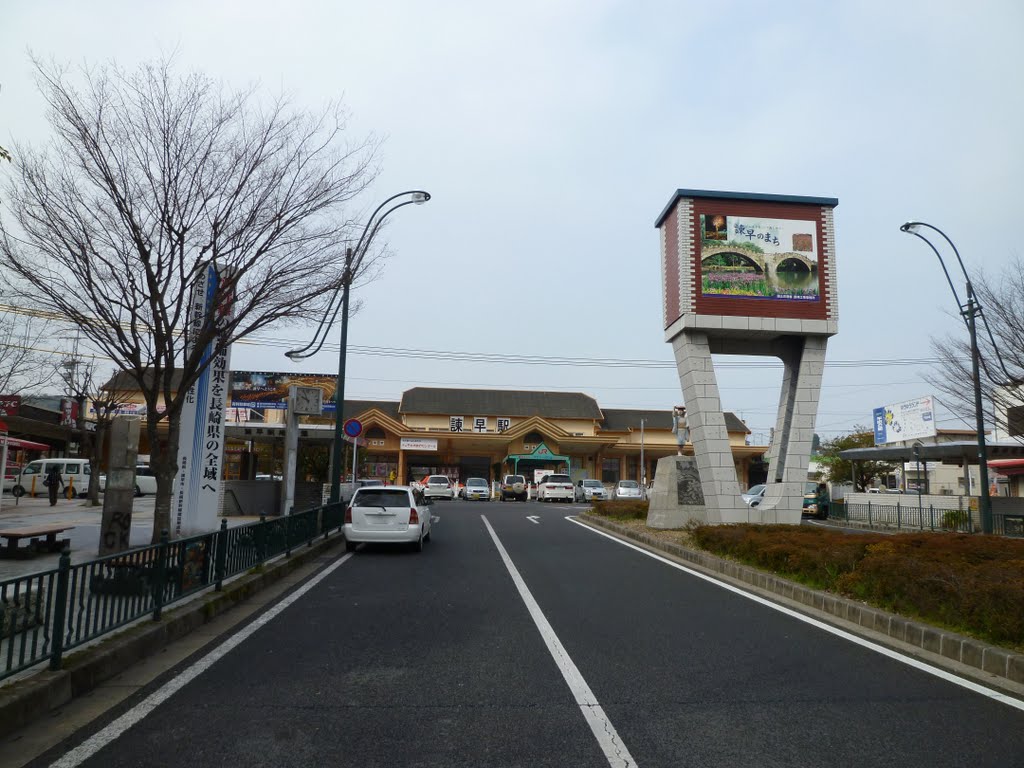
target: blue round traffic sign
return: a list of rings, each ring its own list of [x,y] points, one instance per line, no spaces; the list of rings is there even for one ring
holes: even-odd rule
[[[358,420],[353,418],[346,420],[343,426],[343,432],[350,437],[354,438],[359,436],[362,431],[362,423]]]

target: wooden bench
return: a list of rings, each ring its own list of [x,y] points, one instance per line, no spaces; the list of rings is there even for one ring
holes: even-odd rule
[[[75,528],[75,525],[53,524],[0,530],[0,536],[5,542],[0,548],[0,558],[27,558],[39,553],[54,553],[62,551],[64,547],[70,545],[70,539],[57,539],[59,533]],[[20,542],[25,539],[30,539],[28,546],[20,546]]]

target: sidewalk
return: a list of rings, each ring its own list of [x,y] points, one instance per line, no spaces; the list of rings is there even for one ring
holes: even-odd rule
[[[52,508],[44,495],[33,499],[26,495],[16,500],[8,493],[4,493],[0,507],[0,530],[35,525],[66,524],[76,526],[61,535],[70,539],[71,563],[77,563],[97,558],[103,507],[100,495],[101,506],[90,506],[87,499],[60,499]],[[131,547],[148,545],[152,538],[155,496],[145,496],[134,499],[130,540]],[[60,554],[41,554],[28,559],[0,559],[0,581],[57,567]],[[257,517],[234,516],[226,518],[230,527],[256,521]]]

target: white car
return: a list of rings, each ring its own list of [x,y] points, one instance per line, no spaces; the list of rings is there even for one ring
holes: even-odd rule
[[[606,500],[610,497],[603,484],[599,480],[593,479],[585,479],[577,481],[574,496],[574,501],[584,502]]]
[[[444,499],[451,500],[455,498],[455,490],[453,485],[447,476],[435,475],[427,477],[423,487],[423,497],[433,499]]]
[[[463,496],[464,500],[472,500],[477,499],[486,501],[490,499],[490,488],[487,480],[480,478],[468,478],[464,487]]]
[[[357,489],[345,511],[343,527],[347,551],[354,551],[359,543],[384,543],[411,544],[416,551],[422,551],[424,542],[429,541],[431,536],[431,510],[429,500],[424,496],[416,493],[408,486],[371,486]]]
[[[550,474],[542,477],[537,486],[537,501],[545,501],[560,500],[571,502],[574,500],[574,488],[570,476],[566,474]]]
[[[642,499],[643,495],[639,483],[633,480],[620,480],[616,485],[614,491],[614,497],[617,500],[632,499]]]

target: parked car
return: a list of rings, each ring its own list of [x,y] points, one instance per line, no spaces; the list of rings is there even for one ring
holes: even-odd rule
[[[46,490],[42,482],[53,466],[58,466],[64,484],[62,493],[69,493],[73,487],[75,495],[84,497],[88,491],[88,485],[91,472],[89,460],[85,459],[61,458],[37,460],[30,462],[24,466],[19,474],[17,482],[12,488],[12,493],[15,497],[19,497],[26,493],[45,494]]]
[[[16,484],[21,470],[20,465],[12,464],[8,464],[6,468],[6,472],[2,480],[2,487],[0,487],[0,491],[5,492],[11,491]]]
[[[135,490],[134,495],[137,497],[148,495],[155,495],[157,492],[157,482],[154,471],[148,465],[137,465],[135,472]],[[104,493],[107,478],[106,474],[101,474],[99,478],[99,492]]]
[[[490,499],[490,488],[486,479],[480,478],[468,478],[463,489],[463,497],[467,500],[472,500],[477,499],[486,501]]]
[[[353,551],[359,543],[382,543],[411,544],[416,551],[422,551],[424,542],[431,539],[431,517],[430,500],[424,495],[417,494],[408,486],[371,486],[357,489],[345,510],[343,526],[347,551]]]
[[[439,475],[431,475],[426,480],[423,492],[424,497],[430,499],[442,499],[453,500],[455,496],[455,490],[450,480],[447,476]]]
[[[642,499],[642,490],[638,482],[633,480],[619,480],[613,491],[615,500],[638,499]]]
[[[574,488],[570,476],[566,474],[550,474],[542,477],[537,488],[537,501],[544,501],[561,500],[572,502],[574,499]]]
[[[505,475],[502,481],[500,489],[500,500],[503,502],[509,499],[521,501],[526,501],[528,494],[526,480],[523,475]]]
[[[828,489],[825,483],[809,482],[805,483],[805,491],[802,508],[802,515],[809,515],[819,519],[827,519],[829,514],[830,500]]]
[[[583,502],[587,502],[597,500],[605,500],[609,498],[607,490],[599,480],[593,479],[584,479],[577,481],[574,493],[574,501]]]
[[[766,484],[757,484],[748,489],[749,490],[741,495],[741,496],[745,504],[752,507],[755,507],[759,505],[764,496],[767,486]]]

